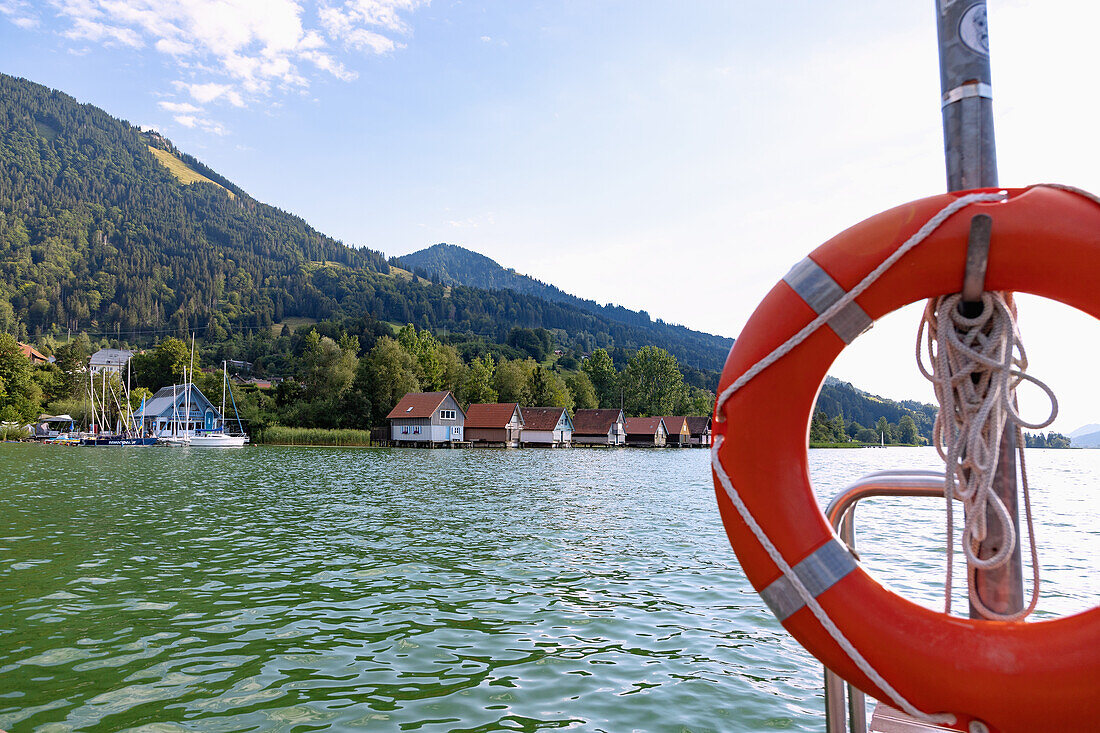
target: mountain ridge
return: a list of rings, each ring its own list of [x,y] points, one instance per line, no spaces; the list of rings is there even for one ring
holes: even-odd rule
[[[445,285],[462,285],[492,290],[510,290],[573,306],[590,313],[630,326],[653,328],[670,341],[683,340],[721,355],[711,368],[719,371],[735,339],[699,331],[651,317],[646,311],[636,311],[612,304],[603,305],[568,293],[557,287],[505,267],[485,255],[458,245],[447,243],[439,243],[398,258],[404,267],[425,277],[435,279]],[[675,354],[675,349],[661,345]]]
[[[349,246],[318,231],[296,215],[258,201],[223,176],[177,147],[158,133],[144,131],[92,105],[30,81],[0,74],[0,327],[24,341],[68,331],[115,335],[141,346],[161,335],[209,334],[213,340],[270,328],[288,318],[332,319],[365,317],[504,342],[512,328],[544,328],[553,332],[561,347],[586,353],[603,346],[622,358],[648,344],[668,349],[685,369],[706,372],[694,381],[714,384],[729,348],[721,343],[674,330],[625,309],[614,320],[598,310],[582,308],[565,297],[553,300],[514,290],[489,290],[462,285],[449,286],[391,275],[391,264],[381,252]],[[165,151],[199,177],[185,185],[151,148]]]

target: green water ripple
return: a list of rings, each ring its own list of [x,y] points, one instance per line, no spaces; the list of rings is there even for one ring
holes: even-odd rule
[[[0,469],[0,727],[8,731],[279,731],[336,730],[488,731],[493,730],[682,731],[822,730],[820,668],[784,633],[740,574],[720,526],[704,451],[444,451],[260,448],[226,452],[179,449],[79,449],[2,445]],[[842,451],[853,466],[817,465],[815,471],[828,492],[883,451]],[[1095,598],[1056,580],[1078,570],[1076,557],[1056,564],[1052,611]],[[900,538],[910,568],[939,568],[935,539]],[[937,581],[886,572],[888,579],[920,599],[934,598]],[[882,531],[860,534],[872,563],[884,555]],[[889,516],[889,509],[870,505],[867,515]]]
[[[167,449],[95,451],[3,446],[3,458],[22,464],[1,488],[0,641],[0,727],[10,730],[524,730],[725,730],[812,726],[815,685],[794,683],[799,663],[777,664],[756,642],[784,638],[743,586],[712,513],[704,453],[410,451],[265,449],[220,453]]]

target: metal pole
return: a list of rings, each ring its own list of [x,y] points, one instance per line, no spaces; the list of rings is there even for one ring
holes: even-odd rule
[[[998,182],[992,108],[992,93],[986,4],[985,0],[936,0],[945,156],[948,191],[996,187]],[[1020,545],[1018,541],[1015,552],[1009,563],[995,571],[977,571],[975,583],[978,595],[989,608],[999,613],[1013,613],[1023,609],[1023,590]],[[1018,505],[1016,479],[1016,438],[1014,426],[1007,426],[1001,437],[999,463],[993,489],[1009,510],[1019,538]],[[991,533],[979,548],[978,557],[992,557],[1003,540],[1003,535]],[[971,605],[971,617],[977,617],[976,609]],[[995,521],[988,524],[991,530],[997,526]]]
[[[937,0],[937,12],[944,140],[948,190],[953,191],[997,186],[998,182],[993,124],[991,77],[985,0]]]

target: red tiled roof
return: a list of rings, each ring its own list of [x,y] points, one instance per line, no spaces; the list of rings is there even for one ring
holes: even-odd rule
[[[670,435],[679,435],[686,420],[686,418],[682,416],[663,416],[662,419],[664,420],[667,430]]]
[[[524,422],[524,428],[529,430],[542,431],[549,431],[554,429],[560,420],[565,407],[522,407],[521,412]]]
[[[450,393],[448,390],[443,392],[419,393],[409,393],[405,395],[388,415],[386,419],[401,418],[427,418],[432,416],[435,411],[442,403]]]
[[[606,435],[621,414],[621,409],[582,409],[576,411],[573,419],[574,427],[574,433],[580,435]]]
[[[708,416],[688,416],[686,419],[691,436],[695,436],[703,434],[711,425],[711,418]]]
[[[24,356],[33,362],[47,362],[48,358],[39,352],[32,346],[21,342],[17,342]]]
[[[662,417],[627,417],[625,423],[627,435],[654,435],[658,432],[658,427],[662,422]]]
[[[488,429],[503,428],[510,422],[519,403],[492,403],[490,404],[471,404],[466,413],[465,427],[468,429],[473,428],[484,428]]]

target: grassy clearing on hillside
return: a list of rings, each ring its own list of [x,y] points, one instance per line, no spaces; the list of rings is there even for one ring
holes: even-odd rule
[[[199,181],[210,183],[225,191],[231,199],[236,198],[235,194],[224,187],[199,173],[178,158],[166,151],[148,146],[153,155],[182,183],[186,185]]]
[[[285,326],[289,326],[296,330],[301,326],[306,325],[313,325],[317,323],[317,319],[306,317],[287,317],[282,321],[273,325],[272,330],[274,336],[279,336]]]
[[[55,140],[59,132],[53,127],[47,123],[37,120],[36,120],[35,125],[37,133],[44,138],[51,142]]]
[[[407,270],[391,265],[389,267],[389,276],[402,279],[406,281],[411,281],[414,277],[413,273]],[[417,276],[416,279],[419,284],[430,284],[431,281],[422,277]],[[449,294],[449,285],[447,288]]]

